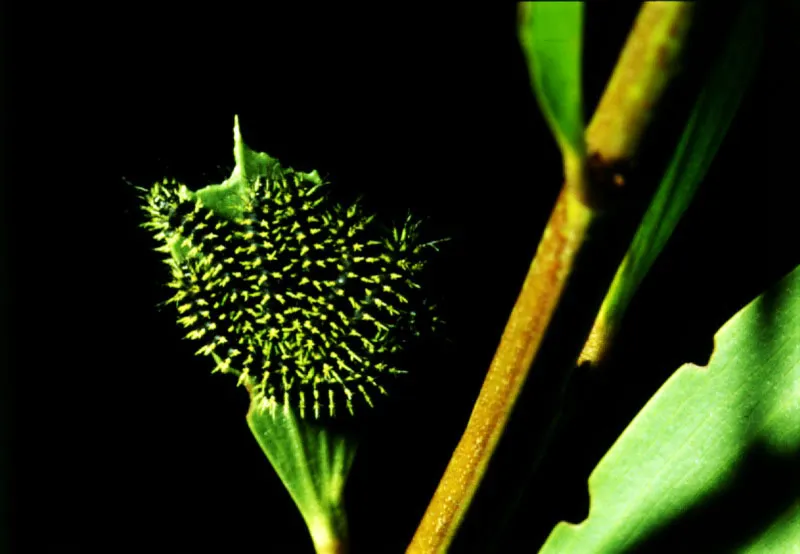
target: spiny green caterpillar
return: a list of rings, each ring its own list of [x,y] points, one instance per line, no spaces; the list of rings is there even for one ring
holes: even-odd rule
[[[353,414],[353,402],[358,396],[372,407],[372,392],[387,394],[383,384],[387,375],[402,373],[395,358],[409,340],[436,322],[416,280],[425,263],[423,250],[434,244],[419,242],[419,223],[409,216],[401,227],[383,232],[357,201],[347,208],[330,200],[325,185],[316,172],[304,173],[281,167],[272,157],[250,151],[241,141],[236,121],[235,133],[237,166],[228,182],[194,192],[172,179],[156,183],[142,196],[148,220],[143,226],[153,231],[172,273],[169,285],[177,291],[168,302],[176,304],[180,324],[189,330],[186,337],[202,343],[196,354],[214,357],[217,371],[236,374],[262,409],[274,410],[280,402],[297,407],[303,418],[309,406],[317,419],[325,408],[332,418],[335,414],[335,397],[343,392],[348,411]]]

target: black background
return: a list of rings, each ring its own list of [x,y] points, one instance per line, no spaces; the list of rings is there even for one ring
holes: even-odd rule
[[[11,395],[13,442],[10,504],[14,552],[220,551],[309,552],[311,547],[303,522],[245,425],[246,394],[227,377],[212,374],[181,334],[172,311],[155,307],[168,296],[166,270],[145,230],[131,183],[145,186],[164,176],[175,176],[195,188],[225,179],[232,168],[232,116],[238,113],[246,143],[299,170],[317,169],[344,194],[365,193],[365,202],[389,220],[410,210],[427,219],[427,236],[452,238],[434,262],[430,287],[439,294],[448,339],[424,352],[409,378],[376,414],[351,473],[347,494],[354,552],[401,552],[409,541],[462,430],[558,190],[561,176],[559,153],[536,107],[516,40],[514,7],[301,6],[257,11],[245,7],[208,11],[38,9],[6,6],[3,60],[5,159],[3,216],[10,272]],[[789,60],[778,16],[771,24],[765,61],[699,194],[632,305],[623,338],[626,350],[588,396],[579,439],[566,440],[546,466],[536,503],[526,507],[525,552],[540,544],[558,519],[581,520],[588,506],[584,483],[589,471],[644,402],[682,361],[706,362],[716,328],[799,261],[790,192],[797,177],[781,168],[794,157],[795,98],[776,60]],[[637,7],[597,3],[588,6],[585,53],[586,109],[591,114]]]

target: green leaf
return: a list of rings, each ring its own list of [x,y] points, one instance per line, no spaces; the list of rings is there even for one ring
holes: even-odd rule
[[[599,313],[599,325],[605,328],[616,329],[638,287],[669,238],[693,198],[726,134],[754,72],[763,42],[764,6],[760,1],[745,0],[696,102],[672,159],[646,212],[629,249],[617,272]]]
[[[582,160],[585,156],[581,72],[583,2],[524,2],[519,5],[519,38],[523,51],[527,58],[532,86],[539,104],[550,127],[554,134],[566,160],[570,158]]]
[[[709,512],[708,503],[715,503],[718,509],[734,509],[743,522],[729,525],[710,545],[719,549],[722,540],[736,541],[735,547],[750,541],[749,552],[788,552],[800,544],[800,493],[797,469],[800,465],[800,266],[729,320],[715,335],[715,350],[707,367],[684,364],[656,393],[609,450],[588,479],[591,501],[589,517],[579,524],[558,523],[540,552],[547,553],[579,552],[586,554],[647,550],[644,542],[680,523],[682,515],[691,510]],[[755,485],[758,491],[784,497],[785,506],[769,506],[769,500],[755,501],[749,497],[740,500],[741,506],[736,508],[736,486]],[[746,529],[748,523],[771,510],[778,512],[759,529]],[[710,552],[696,542],[688,543],[694,551]]]
[[[287,406],[265,411],[253,402],[247,415],[247,421],[253,434],[300,511],[308,527],[318,553],[341,552],[347,540],[347,524],[343,497],[344,487],[356,450],[356,440],[350,435],[320,424],[296,417],[294,410]]]

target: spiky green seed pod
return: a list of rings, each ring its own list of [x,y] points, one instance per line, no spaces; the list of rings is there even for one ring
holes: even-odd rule
[[[236,123],[237,167],[228,182],[193,193],[183,184],[168,180],[154,184],[143,196],[148,221],[143,226],[153,231],[172,273],[169,285],[177,291],[168,302],[176,305],[180,324],[188,330],[186,337],[201,344],[196,354],[214,357],[217,371],[236,374],[262,408],[273,411],[280,404],[296,407],[303,418],[308,409],[317,420],[324,412],[334,417],[339,397],[352,415],[357,398],[372,406],[374,393],[385,394],[387,376],[404,372],[397,364],[397,355],[409,341],[435,322],[416,280],[425,263],[425,250],[434,243],[419,242],[419,222],[409,216],[402,226],[384,232],[357,202],[345,207],[329,198],[326,185],[315,172],[304,173],[281,167],[273,158],[247,150],[241,141]]]

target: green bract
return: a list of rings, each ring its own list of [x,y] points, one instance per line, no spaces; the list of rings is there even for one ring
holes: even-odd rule
[[[316,172],[305,173],[282,167],[273,157],[252,151],[242,142],[237,120],[234,132],[236,167],[228,181],[193,192],[173,179],[154,184],[144,196],[149,221],[144,226],[154,231],[172,273],[169,286],[177,290],[169,302],[175,304],[180,315],[178,322],[188,330],[186,337],[202,344],[196,353],[216,359],[216,371],[237,374],[262,410],[273,410],[279,404],[296,406],[302,418],[308,408],[317,419],[323,411],[334,417],[337,395],[343,394],[347,408],[352,414],[355,397],[371,405],[374,392],[385,394],[385,376],[402,372],[395,357],[409,340],[435,321],[420,293],[416,278],[424,265],[423,250],[433,244],[419,242],[419,222],[409,217],[399,229],[383,230],[356,202],[345,207],[327,196],[327,185]]]

